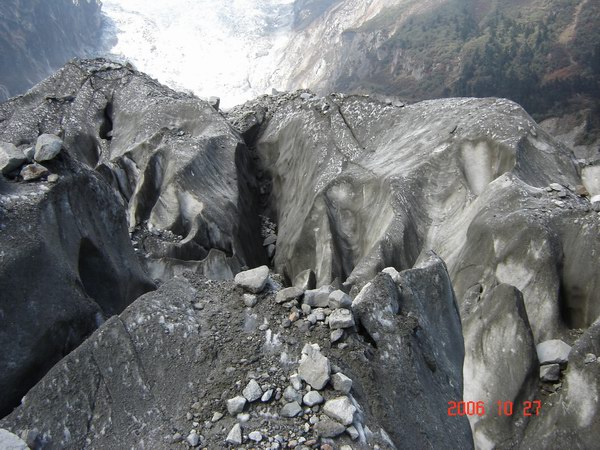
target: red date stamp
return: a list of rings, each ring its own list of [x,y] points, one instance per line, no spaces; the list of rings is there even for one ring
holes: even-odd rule
[[[486,410],[486,404],[482,401],[448,401],[448,416],[477,416],[481,417],[490,412],[494,413],[498,416],[513,416],[514,406],[513,401],[497,401],[495,405],[488,405]],[[537,400],[533,401],[523,401],[523,415],[527,417],[534,416],[538,416],[542,406],[541,401]]]

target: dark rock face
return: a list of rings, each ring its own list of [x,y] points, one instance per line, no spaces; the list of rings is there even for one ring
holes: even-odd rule
[[[327,327],[321,324],[306,332],[296,327],[284,329],[277,324],[289,313],[274,301],[276,292],[264,292],[254,309],[244,309],[241,291],[231,282],[211,282],[193,275],[168,281],[156,291],[142,296],[119,316],[111,318],[89,339],[51,370],[45,378],[29,392],[22,406],[0,422],[0,426],[19,435],[35,428],[43,448],[174,448],[189,432],[188,412],[193,412],[193,421],[203,424],[197,432],[201,445],[210,448],[223,448],[229,431],[237,422],[236,417],[227,415],[208,427],[215,412],[226,413],[226,399],[241,395],[247,374],[254,374],[260,382],[253,388],[285,389],[287,382],[280,383],[296,372],[304,342],[319,343],[322,353],[340,370],[352,379],[352,403],[361,406],[351,422],[359,429],[353,442],[347,433],[335,439],[338,445],[349,444],[356,448],[417,448],[472,448],[467,419],[446,417],[446,400],[461,394],[462,340],[458,315],[448,276],[441,262],[432,259],[425,267],[403,274],[403,294],[385,274],[373,280],[373,290],[363,292],[358,314],[365,324],[373,323],[379,314],[377,302],[394,302],[400,294],[401,309],[393,314],[401,326],[388,328],[375,344],[365,341],[362,333],[348,329],[344,347],[330,345]],[[241,423],[245,442],[251,431],[260,428],[267,438],[282,430],[300,430],[309,416],[289,418],[272,414],[285,411],[286,399],[248,402],[244,411],[249,414],[249,421]],[[340,393],[328,386],[320,391],[326,400],[339,399]],[[448,348],[437,349],[430,347],[443,334],[447,340]],[[425,286],[431,276],[441,277],[440,289]],[[316,426],[302,435],[309,441],[323,430]],[[433,324],[445,322],[440,329],[416,328],[418,324]],[[265,319],[269,328],[257,328]],[[334,421],[342,433],[347,428]],[[377,380],[385,383],[386,389],[381,390]],[[397,376],[390,376],[391,369],[398,369]],[[426,350],[430,352],[425,360],[421,353]],[[300,395],[307,393],[301,382]]]
[[[90,49],[95,48],[100,37],[102,19],[101,14],[101,3],[97,0],[55,0],[51,1],[39,0],[4,0],[0,6],[0,102],[22,93],[49,75],[75,56],[84,56]]]
[[[99,176],[65,155],[45,164],[61,177],[53,184],[43,181],[24,183],[9,182],[3,176],[0,180],[0,222],[2,226],[0,237],[1,256],[0,261],[0,355],[0,389],[3,393],[0,403],[0,414],[7,414],[28,390],[60,359],[78,345],[108,317],[119,313],[138,296],[154,287],[142,270],[129,242],[123,208],[114,192]]]
[[[403,287],[399,290],[388,274],[382,273],[366,285],[354,300],[352,307],[359,323],[359,330],[367,336],[373,347],[373,355],[369,362],[372,375],[372,383],[362,385],[366,396],[375,400],[373,412],[385,426],[395,444],[400,448],[462,448],[466,445],[471,447],[471,431],[464,417],[452,417],[447,414],[448,402],[462,400],[462,382],[452,378],[452,374],[461,374],[464,352],[459,314],[448,274],[442,261],[435,256],[419,267],[401,273],[398,285]],[[402,405],[393,415],[389,415],[385,404]],[[438,427],[429,427],[433,423],[438,423]],[[382,390],[377,386],[389,386]]]
[[[255,267],[267,259],[260,243],[254,195],[253,162],[243,142],[226,121],[209,104],[189,95],[177,93],[122,65],[97,60],[72,62],[24,96],[0,105],[0,139],[22,146],[28,145],[42,132],[59,134],[71,155],[101,173],[120,195],[126,207],[130,231],[138,231],[134,236],[141,251],[151,255],[146,264],[154,278],[166,278],[184,269],[198,269],[214,277],[231,278],[244,263]]]

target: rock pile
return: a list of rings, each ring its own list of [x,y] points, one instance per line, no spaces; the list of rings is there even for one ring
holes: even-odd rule
[[[44,179],[50,182],[54,182],[58,181],[58,176],[51,173],[49,169],[40,163],[51,161],[58,156],[63,147],[63,141],[57,136],[50,134],[41,134],[37,139],[34,147],[26,147],[19,149],[11,143],[0,142],[0,172],[10,179],[26,181],[33,181]]]

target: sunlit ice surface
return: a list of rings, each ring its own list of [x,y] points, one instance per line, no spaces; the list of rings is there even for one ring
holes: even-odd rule
[[[103,12],[106,18],[104,47],[112,57],[131,62],[139,70],[146,73],[174,89],[191,91],[200,97],[220,96],[222,107],[228,108],[260,95],[282,87],[273,84],[277,70],[276,61],[290,38],[293,19],[293,0],[103,0]]]

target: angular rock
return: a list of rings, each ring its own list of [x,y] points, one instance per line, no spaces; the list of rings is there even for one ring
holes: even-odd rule
[[[548,364],[540,367],[540,380],[544,382],[554,382],[559,381],[560,377],[560,372],[561,372],[559,364]]]
[[[334,310],[340,308],[350,309],[352,304],[352,300],[350,296],[340,290],[335,290],[329,294],[328,301],[328,305],[330,309]]]
[[[242,430],[240,424],[236,423],[229,432],[226,438],[226,442],[233,445],[240,445],[243,443],[242,434]]]
[[[318,289],[308,290],[304,292],[304,297],[303,302],[308,305],[314,308],[319,307],[326,308],[329,304],[329,296],[333,289],[331,286],[327,285]]]
[[[306,405],[311,407],[315,405],[317,405],[323,403],[324,399],[318,391],[314,390],[305,394],[302,398],[302,402]]]
[[[591,364],[598,361],[598,359],[595,354],[589,353],[587,354],[586,355],[584,361],[585,364]]]
[[[200,441],[200,437],[199,436],[196,432],[192,432],[187,436],[186,441],[191,447],[195,447],[199,445]]]
[[[298,403],[302,403],[302,395],[296,390],[291,386],[289,386],[284,390],[283,395],[284,399],[290,402],[294,401]]]
[[[270,401],[273,395],[274,391],[273,389],[268,389],[270,390],[265,391],[263,395],[261,397],[261,402],[265,403]]]
[[[323,438],[333,438],[338,436],[344,433],[347,427],[336,421],[329,419],[320,420],[320,421],[314,425],[314,430],[317,435]]]
[[[269,277],[269,268],[266,266],[261,266],[254,269],[241,272],[236,275],[234,280],[236,284],[245,290],[251,293],[256,294],[260,293],[265,287]]]
[[[343,397],[339,397],[327,401],[323,407],[323,412],[328,416],[346,426],[352,424],[356,407],[352,403],[348,397],[344,396]]]
[[[564,364],[568,362],[569,358],[569,354],[571,350],[571,346],[559,339],[555,339],[542,342],[536,346],[538,358],[541,365],[558,363],[559,364]]]
[[[63,146],[63,141],[58,136],[50,134],[41,134],[37,139],[35,147],[34,160],[38,162],[42,162],[51,160],[55,158],[60,152]]]
[[[351,391],[352,385],[352,380],[341,372],[337,372],[331,376],[331,380],[334,390],[347,394]]]
[[[296,300],[300,300],[304,293],[304,291],[300,288],[292,286],[294,287],[289,287],[283,289],[277,293],[275,299],[276,303],[280,304]]]
[[[253,307],[258,303],[258,299],[256,295],[252,294],[245,294],[247,293],[243,294],[243,298],[245,306],[249,307]]]
[[[24,154],[18,149],[13,144],[4,142],[0,142],[0,172],[4,175],[6,175],[20,167],[27,160]]]
[[[393,267],[390,267],[383,269],[382,272],[387,274],[391,277],[394,282],[398,283],[399,281],[399,272]]]
[[[344,334],[344,330],[342,329],[335,329],[337,330],[333,330],[330,334],[330,337],[331,343],[334,343],[338,341],[342,338]]]
[[[339,329],[352,328],[355,324],[353,315],[350,310],[341,308],[333,311],[333,312],[328,319],[329,323],[329,327],[334,330]]]
[[[243,391],[243,395],[248,402],[253,402],[260,399],[263,394],[263,392],[260,386],[256,380],[252,379]]]
[[[24,181],[34,181],[39,179],[49,174],[49,170],[45,167],[41,165],[36,163],[32,163],[25,166],[21,169],[20,174]]]
[[[287,403],[281,410],[280,414],[282,417],[291,418],[295,417],[300,414],[302,413],[302,408],[298,402],[294,401],[294,402]]]
[[[305,346],[306,352],[303,354],[300,360],[300,364],[298,370],[298,375],[313,388],[319,390],[325,386],[329,380],[330,373],[331,369],[329,360],[321,354],[321,352],[310,346]]]
[[[272,234],[271,234],[264,239],[263,243],[263,247],[267,247],[276,243],[277,239],[277,236]]]
[[[227,400],[226,404],[228,412],[232,416],[242,412],[246,404],[247,400],[244,396],[237,396],[228,400]]]
[[[357,440],[359,437],[360,436],[358,430],[353,426],[351,426],[347,428],[346,431],[350,437],[353,441]]]
[[[257,443],[261,442],[263,440],[263,436],[261,432],[259,431],[254,431],[250,433],[249,432],[248,438],[253,441]]]
[[[223,413],[219,412],[214,412],[212,417],[210,421],[214,423],[217,422],[224,417]]]
[[[314,272],[310,269],[307,269],[299,273],[298,273],[294,279],[293,285],[303,290],[303,291],[315,289],[316,287],[316,277]]]
[[[302,381],[299,375],[297,374],[292,374],[290,377],[290,381],[292,385],[293,388],[298,391],[302,389]]]

